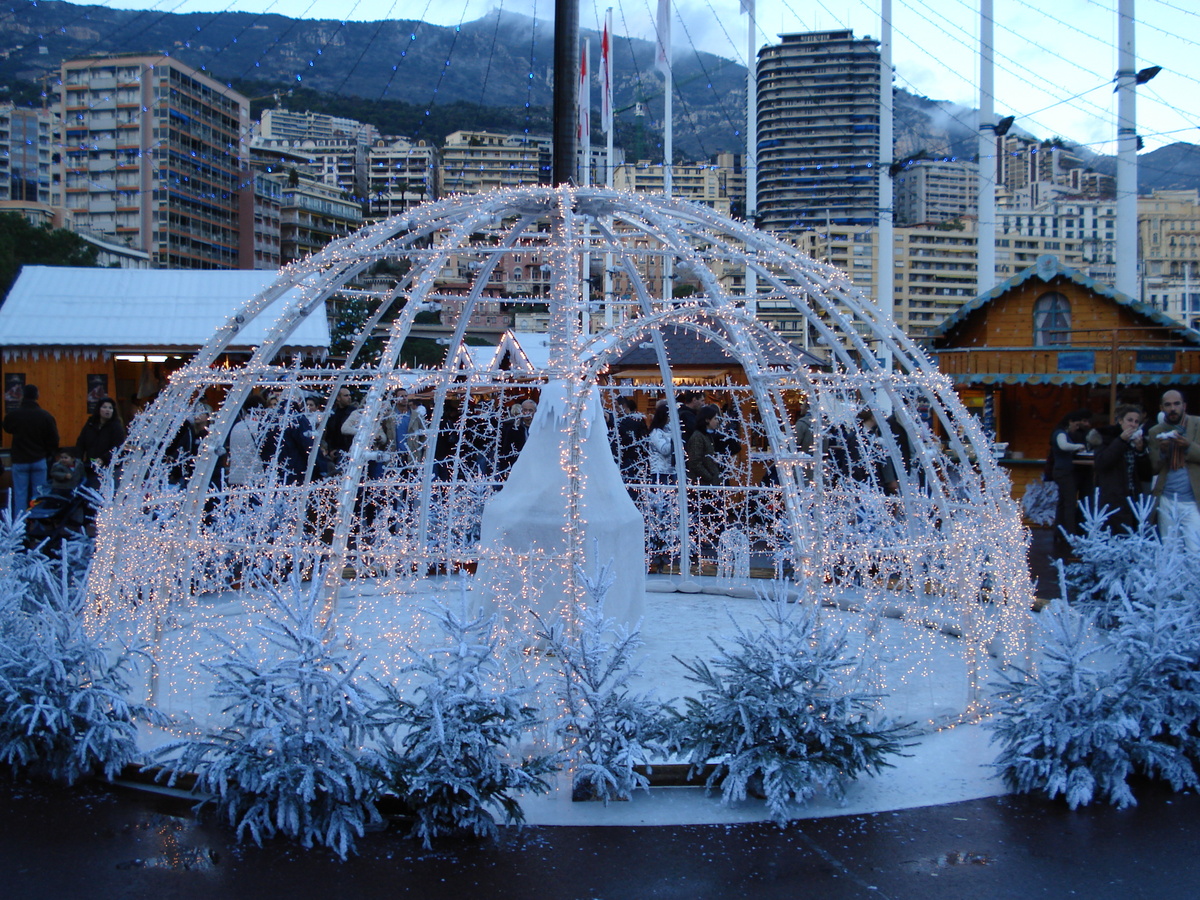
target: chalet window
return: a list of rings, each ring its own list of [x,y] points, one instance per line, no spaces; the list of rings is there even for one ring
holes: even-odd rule
[[[1071,326],[1070,317],[1070,304],[1066,297],[1056,291],[1042,295],[1036,300],[1034,306],[1034,346],[1050,346],[1068,343],[1068,332]]]

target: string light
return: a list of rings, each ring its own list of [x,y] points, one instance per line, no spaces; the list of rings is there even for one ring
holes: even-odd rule
[[[203,662],[216,652],[204,629],[250,643],[261,611],[243,589],[251,576],[282,584],[294,571],[315,578],[344,639],[390,674],[400,648],[421,646],[425,593],[451,574],[480,567],[509,571],[506,626],[514,643],[530,646],[534,628],[521,612],[532,606],[569,620],[583,595],[574,573],[595,563],[585,536],[607,509],[582,446],[605,436],[589,404],[612,410],[616,396],[633,392],[647,410],[654,397],[691,383],[728,410],[744,449],[730,458],[724,485],[652,484],[645,475],[627,479],[657,554],[676,556],[684,572],[747,571],[747,548],[809,584],[809,597],[855,622],[862,677],[882,692],[919,684],[931,699],[922,708],[929,728],[979,714],[988,653],[1023,661],[1025,627],[1032,597],[1019,514],[986,436],[958,399],[948,379],[837,268],[815,262],[777,239],[688,201],[595,188],[533,187],[451,198],[364,229],[281,271],[278,280],[238,310],[189,365],[175,373],[148,415],[137,417],[119,460],[122,476],[99,518],[91,611],[98,627],[147,637],[156,669],[146,688],[156,702],[181,708],[205,692]],[[361,393],[362,421],[339,472],[312,479],[318,452],[309,452],[307,479],[291,484],[274,465],[254,484],[227,487],[212,478],[239,412],[252,390],[278,389],[285,398],[256,427],[280,427],[288,405],[316,395],[320,434],[343,385]],[[539,397],[557,430],[556,505],[565,511],[560,538],[540,545],[489,548],[480,541],[483,511],[504,481],[497,469],[500,427],[511,403]],[[406,263],[408,273],[371,290],[372,312],[352,337],[346,363],[282,356],[290,336],[301,322],[382,259]],[[464,362],[468,325],[477,310],[494,303],[542,309],[551,324],[549,364],[526,353],[512,370]],[[399,353],[427,302],[447,294],[446,270],[463,287],[443,366],[402,368]],[[794,348],[745,312],[740,275],[749,267],[756,271],[759,295],[792,309],[819,339],[829,367],[814,371]],[[402,391],[427,408],[425,451],[408,460],[380,456],[373,439]],[[585,333],[584,258],[599,264],[608,253],[627,296],[611,328]],[[859,481],[839,477],[824,451],[850,432],[871,449],[872,466],[893,460],[899,488],[889,493],[875,473]],[[173,480],[167,450],[200,397],[218,407],[190,476]],[[504,266],[526,265],[533,254],[548,271],[548,297],[509,296],[491,274]],[[225,365],[229,342],[288,291],[293,297],[247,361]],[[690,371],[671,355],[676,331],[729,358],[720,375]],[[881,424],[892,415],[914,448],[906,471],[899,436],[889,428],[868,435],[855,414],[866,407]],[[648,343],[660,375],[624,375],[618,359]],[[794,404],[803,396],[814,412],[815,450],[799,445]],[[662,296],[665,259],[695,289],[689,297]],[[955,677],[946,681],[941,661],[955,657]],[[761,483],[768,465],[777,468],[778,484]],[[640,559],[619,563],[642,573]],[[376,356],[366,350],[382,334]]]

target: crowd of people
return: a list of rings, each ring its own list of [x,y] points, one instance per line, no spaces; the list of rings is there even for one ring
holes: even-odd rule
[[[126,440],[126,431],[115,401],[108,397],[100,397],[72,446],[62,446],[57,421],[51,413],[41,407],[39,387],[26,383],[22,389],[22,399],[18,408],[9,412],[4,418],[3,429],[11,438],[11,508],[17,511],[27,510],[39,496],[49,492],[70,492],[82,484],[95,489],[99,486],[101,474],[110,465],[114,453]]]
[[[1113,411],[1112,424],[1093,427],[1093,412],[1080,408],[1064,417],[1052,434],[1048,452],[1046,477],[1059,488],[1054,525],[1056,554],[1062,558],[1071,554],[1070,538],[1081,533],[1080,503],[1088,502],[1104,514],[1103,527],[1117,534],[1136,528],[1135,503],[1148,493],[1154,497],[1158,528],[1161,539],[1181,540],[1192,554],[1200,551],[1200,417],[1189,416],[1183,394],[1175,389],[1162,394],[1159,413],[1152,425],[1140,405],[1121,404]]]
[[[1160,534],[1180,537],[1191,550],[1200,553],[1200,417],[1189,416],[1183,394],[1171,389],[1163,394],[1157,421],[1149,422],[1140,406],[1121,404],[1113,412],[1111,424],[1094,426],[1092,412],[1083,408],[1065,416],[1051,435],[1045,478],[1059,487],[1055,520],[1056,550],[1062,557],[1070,553],[1069,537],[1080,532],[1080,502],[1093,499],[1107,512],[1105,526],[1115,531],[1135,527],[1133,502],[1147,492],[1155,497]],[[325,398],[291,389],[256,390],[244,403],[222,447],[212,478],[214,487],[253,487],[273,472],[282,484],[295,484],[339,472],[367,418],[350,388],[341,386],[324,418]],[[496,413],[447,400],[437,433],[431,433],[427,409],[415,398],[401,392],[392,399],[367,440],[366,477],[377,480],[386,468],[416,470],[433,450],[433,478],[448,481],[467,471],[483,479],[502,480],[525,445],[538,403],[532,393]],[[627,484],[672,485],[678,481],[678,464],[682,459],[686,483],[711,487],[730,483],[730,467],[742,450],[742,429],[734,409],[722,409],[696,390],[679,391],[674,418],[665,398],[658,400],[648,421],[634,396],[619,395],[609,426],[613,455]],[[5,416],[2,429],[11,436],[12,509],[27,510],[40,494],[72,492],[81,485],[96,489],[127,434],[116,401],[101,396],[72,446],[62,446],[55,417],[40,405],[37,385],[25,384],[20,405]],[[893,418],[881,423],[865,408],[853,422],[830,429],[820,443],[832,486],[844,479],[877,485],[885,494],[898,491],[897,465],[908,465],[909,437]],[[189,480],[214,411],[199,401],[166,450],[168,481],[181,486]],[[814,453],[814,426],[807,407],[802,407],[792,426],[800,453]],[[889,430],[901,454],[897,459],[880,451],[883,429]],[[769,485],[777,474],[768,464],[761,481]]]

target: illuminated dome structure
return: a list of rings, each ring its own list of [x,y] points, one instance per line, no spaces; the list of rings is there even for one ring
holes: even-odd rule
[[[926,634],[956,635],[971,656],[1023,654],[1020,637],[1032,597],[1023,530],[987,437],[934,366],[842,273],[753,228],[682,200],[595,188],[533,187],[445,199],[364,229],[281,271],[278,280],[234,315],[135,423],[119,462],[121,476],[100,516],[91,585],[99,614],[175,621],[202,598],[231,592],[251,577],[277,582],[295,571],[324,573],[316,586],[334,616],[350,586],[371,579],[375,604],[406,605],[432,575],[493,568],[519,556],[526,578],[508,603],[533,605],[547,582],[530,574],[538,565],[558,571],[561,609],[583,598],[576,567],[596,564],[584,519],[603,519],[605,503],[634,506],[644,521],[643,558],[617,560],[643,578],[648,562],[671,568],[669,585],[688,590],[699,576],[718,573],[725,588],[743,587],[751,566],[807,582],[821,602],[897,624],[869,653],[901,662],[902,678],[920,672]],[[674,478],[652,478],[643,461],[621,472],[627,491],[595,492],[584,449],[621,396],[634,396],[645,414],[665,397],[678,434],[677,393],[695,389],[724,411],[723,484],[703,485],[686,478],[685,446],[674,442]],[[563,539],[553,545],[499,548],[483,539],[481,522],[508,475],[505,440],[514,404],[533,399],[559,453],[543,471],[562,482]],[[548,356],[496,354],[489,360],[467,344],[473,323],[516,313],[547,322]],[[329,308],[346,342],[335,360],[282,358],[280,351],[299,322]],[[244,365],[219,364],[224,348],[277,298],[295,289],[295,299]],[[672,355],[671,334],[688,334],[736,361],[721,376],[683,371]],[[290,468],[279,462],[286,436],[309,397],[316,401],[314,433],[326,437]],[[402,394],[421,408],[427,425],[398,453],[387,425]],[[202,400],[216,410],[193,460],[177,461],[171,447]],[[361,410],[345,453],[330,453],[339,390],[349,388]],[[234,479],[226,465],[247,429],[255,441],[250,474]],[[445,353],[441,365],[420,367],[409,354],[419,339]],[[633,349],[652,351],[655,364],[630,372],[615,363]],[[249,410],[252,394],[277,393],[278,406]],[[806,405],[813,438],[798,430],[798,415]],[[438,310],[443,331],[429,327]]]

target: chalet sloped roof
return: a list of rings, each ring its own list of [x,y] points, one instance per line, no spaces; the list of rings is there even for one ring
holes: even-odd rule
[[[8,352],[21,348],[39,348],[45,351],[102,351],[122,349],[196,349],[204,345],[238,308],[276,280],[277,271],[124,269],[24,266],[0,309],[0,345]],[[331,339],[323,305],[298,326],[285,345],[290,349],[327,350]],[[246,325],[230,349],[242,352],[262,342],[270,325],[296,294],[296,289],[282,296],[260,316]]]
[[[1200,344],[1200,333],[1147,304],[1135,299],[1064,264],[1054,255],[1042,255],[1035,264],[965,304],[930,332],[930,338],[937,339],[947,335],[978,310],[990,304],[1015,288],[1035,278],[1047,283],[1060,276],[1137,313],[1153,321],[1155,325],[1168,327],[1190,342]]]

